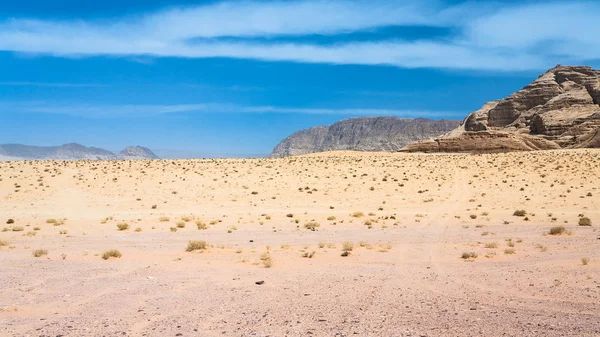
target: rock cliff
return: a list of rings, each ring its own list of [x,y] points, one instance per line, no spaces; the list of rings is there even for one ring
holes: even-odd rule
[[[409,143],[441,135],[457,127],[461,121],[448,120],[410,119],[391,117],[363,117],[343,120],[330,126],[321,126],[299,131],[286,138],[276,146],[270,157],[281,157],[327,151],[340,150],[373,151],[398,151]]]
[[[501,100],[487,103],[479,110],[470,114],[457,129],[437,139],[420,142],[407,146],[404,151],[485,151],[512,150],[530,150],[564,148],[598,147],[600,142],[599,130],[600,126],[600,71],[584,66],[558,66],[547,71],[530,84],[517,92]]]

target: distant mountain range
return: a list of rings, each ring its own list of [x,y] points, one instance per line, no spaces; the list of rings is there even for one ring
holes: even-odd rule
[[[342,150],[367,151],[398,151],[408,144],[426,139],[432,138],[448,132],[458,127],[461,121],[457,120],[433,120],[421,118],[410,119],[393,117],[360,117],[343,120],[328,126],[319,126],[296,132],[279,143],[272,152],[271,157],[281,157],[327,151]]]
[[[77,160],[81,159],[94,160],[129,159],[159,159],[150,149],[139,146],[131,146],[124,149],[117,154],[104,149],[93,147],[88,147],[75,143],[71,143],[58,146],[34,146],[18,144],[0,144],[0,159],[9,160]]]

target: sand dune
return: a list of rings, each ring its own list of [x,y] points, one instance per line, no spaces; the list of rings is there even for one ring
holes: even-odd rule
[[[335,152],[279,159],[234,159],[123,161],[21,161],[0,163],[0,262],[0,327],[1,336],[403,336],[479,336],[483,335],[600,336],[600,150],[562,150],[556,151],[479,155],[457,154],[406,154]],[[189,241],[206,241],[207,249],[185,252]],[[123,256],[103,260],[103,251],[117,249]],[[560,235],[549,235],[550,228],[563,227]]]

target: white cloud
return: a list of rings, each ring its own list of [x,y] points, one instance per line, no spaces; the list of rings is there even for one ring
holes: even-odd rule
[[[174,57],[195,58],[224,57],[279,61],[342,64],[389,65],[413,68],[426,67],[456,69],[495,70],[518,70],[543,69],[556,63],[576,63],[600,59],[600,46],[596,39],[600,35],[599,4],[592,2],[562,2],[503,5],[499,3],[483,5],[473,2],[450,6],[438,1],[374,1],[309,0],[292,2],[266,2],[262,1],[226,2],[203,6],[171,9],[149,15],[100,21],[50,21],[13,19],[0,23],[0,50],[37,54],[47,54],[66,57],[81,57],[101,55],[130,57]],[[314,43],[284,43],[277,40],[278,36],[317,34],[335,35],[339,33],[365,30],[391,25],[418,25],[452,27],[456,29],[455,35],[441,40],[429,39],[410,41],[398,39],[321,45]],[[227,42],[209,39],[227,36],[242,38],[240,42]],[[258,42],[243,39],[264,36],[275,37],[269,42]],[[206,39],[190,41],[198,37]]]
[[[267,106],[246,106],[233,104],[215,103],[202,103],[162,105],[140,105],[134,104],[114,105],[49,102],[45,101],[37,101],[35,102],[8,102],[0,103],[0,109],[6,113],[37,113],[60,114],[84,117],[101,118],[124,117],[144,117],[175,113],[264,113],[340,115],[353,116],[385,116],[439,118],[459,115],[459,113],[447,111],[401,110],[396,109],[326,108],[287,107]]]

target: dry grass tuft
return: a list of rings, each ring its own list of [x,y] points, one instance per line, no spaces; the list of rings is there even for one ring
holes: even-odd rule
[[[198,250],[205,250],[207,249],[207,245],[206,241],[189,241],[186,250],[188,252],[190,252]]]
[[[105,251],[102,255],[102,259],[107,260],[112,257],[117,258],[123,257],[122,256],[121,252],[115,249]]]
[[[33,256],[37,258],[38,257],[44,256],[48,254],[48,251],[45,249],[38,249],[33,251]]]

